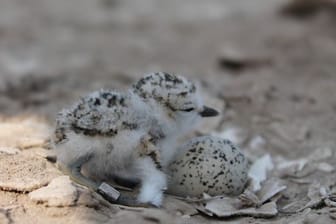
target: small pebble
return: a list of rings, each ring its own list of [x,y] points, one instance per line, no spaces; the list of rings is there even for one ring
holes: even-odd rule
[[[68,206],[75,205],[78,195],[76,188],[72,183],[68,176],[61,176],[52,180],[49,185],[36,190],[30,193],[29,194],[29,198],[34,201],[40,203],[46,203],[47,206],[57,206],[55,207]]]

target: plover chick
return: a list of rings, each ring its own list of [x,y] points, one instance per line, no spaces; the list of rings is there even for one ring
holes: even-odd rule
[[[246,184],[248,179],[247,175],[248,171],[248,161],[244,155],[231,141],[212,136],[204,136],[194,138],[182,146],[174,161],[169,166],[170,175],[168,187],[168,192],[180,196],[194,196],[198,197],[205,193],[215,196],[224,194],[229,195],[236,195],[242,192]]]
[[[167,187],[165,169],[176,152],[175,142],[177,137],[191,129],[194,123],[202,116],[216,116],[218,111],[204,106],[193,83],[181,76],[164,73],[151,73],[140,79],[126,94],[107,90],[96,91],[83,98],[68,109],[62,111],[58,114],[55,134],[56,152],[59,166],[77,182],[84,185],[101,194],[110,201],[130,205],[137,205],[134,201],[126,199],[104,181],[116,176],[126,176],[139,179],[141,183],[140,192],[136,201],[143,203],[147,203],[160,206],[163,198],[163,192]]]

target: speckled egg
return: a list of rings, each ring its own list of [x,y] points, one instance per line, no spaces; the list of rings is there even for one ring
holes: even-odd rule
[[[248,162],[244,155],[231,141],[217,137],[211,136],[204,136],[202,137],[196,137],[180,148],[180,152],[169,166],[169,182],[168,193],[180,196],[187,196],[196,197],[201,196],[203,192],[212,196],[225,194],[230,195],[236,195],[242,192],[247,182]]]

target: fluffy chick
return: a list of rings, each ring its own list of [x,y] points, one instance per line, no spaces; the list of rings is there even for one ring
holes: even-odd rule
[[[116,176],[127,176],[141,180],[141,186],[137,201],[143,203],[149,203],[159,207],[162,203],[163,191],[167,189],[167,182],[164,170],[176,152],[176,139],[192,128],[201,116],[217,116],[217,111],[204,106],[195,85],[184,77],[160,72],[149,74],[140,79],[127,93],[120,93],[108,90],[97,91],[83,98],[68,109],[62,111],[57,118],[55,134],[56,151],[60,167],[70,175],[76,181],[108,197],[110,188],[106,190],[104,181]],[[114,200],[123,204],[133,204],[116,194]]]

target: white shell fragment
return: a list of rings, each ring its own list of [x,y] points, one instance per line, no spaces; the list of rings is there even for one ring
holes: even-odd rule
[[[248,165],[247,160],[242,152],[229,141],[218,137],[210,136],[206,136],[202,137],[198,137],[193,139],[181,148],[181,153],[176,157],[177,159],[170,165],[169,169],[171,176],[169,183],[168,192],[180,196],[193,196],[197,197],[202,196],[202,193],[206,193],[213,196],[225,194],[230,195],[235,195],[240,194],[243,190],[247,181],[247,177]]]
[[[276,179],[272,179],[272,178],[266,181],[265,181],[262,187],[258,193],[257,191],[257,195],[260,200],[261,203],[264,203],[272,198],[278,194],[286,189],[288,187],[281,183]]]
[[[267,172],[272,170],[274,167],[272,160],[272,159],[269,154],[267,154],[254,162],[251,167],[248,173],[248,175],[251,180],[251,187],[253,191],[258,191],[261,187],[261,182],[263,182],[267,177]]]
[[[212,213],[219,217],[223,217],[222,218],[226,217],[241,216],[247,216],[258,217],[267,218],[275,216],[278,213],[276,203],[272,201],[264,204],[257,208],[253,207],[243,208],[239,208],[240,204],[238,199],[228,198],[224,198],[222,199],[218,199],[208,202],[205,207],[205,210]]]
[[[281,183],[276,179],[272,179],[267,180],[263,183],[261,188],[259,191],[255,192],[251,191],[247,188],[239,197],[241,201],[242,205],[258,207],[268,201],[274,198],[287,188],[286,186]],[[273,200],[271,201],[275,201],[277,200]]]

